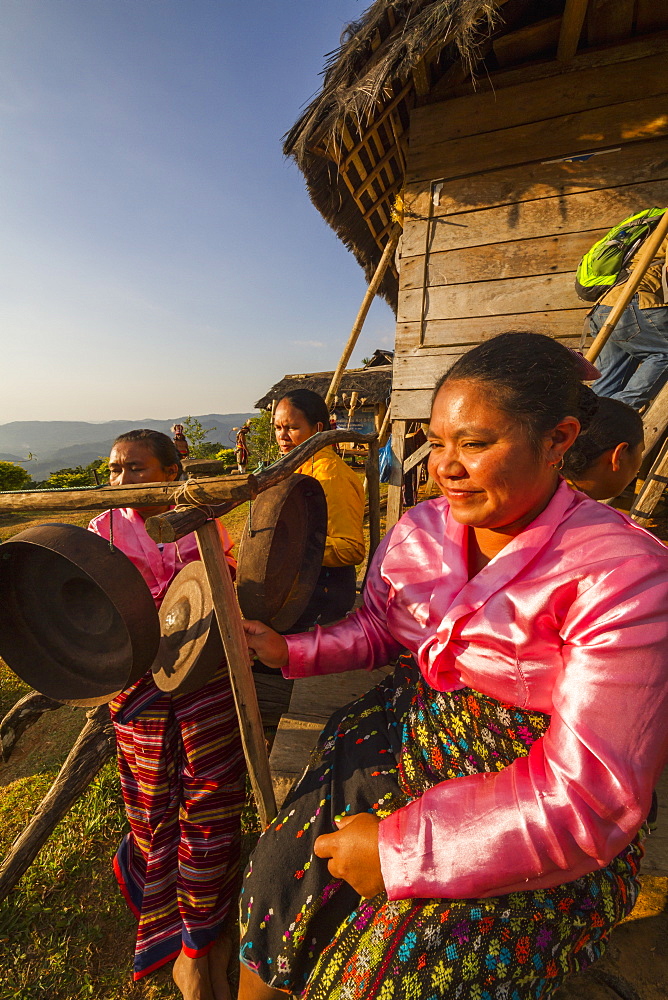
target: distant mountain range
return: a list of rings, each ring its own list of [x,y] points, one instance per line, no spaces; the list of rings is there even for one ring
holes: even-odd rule
[[[37,482],[46,478],[53,472],[63,468],[86,465],[96,459],[107,455],[115,438],[126,431],[137,428],[148,428],[163,431],[171,436],[171,426],[186,419],[182,416],[164,420],[145,419],[133,420],[117,420],[99,423],[72,421],[17,421],[0,425],[0,460],[19,462]],[[196,415],[205,428],[213,428],[208,435],[209,441],[218,441],[225,447],[233,447],[232,428],[241,424],[255,413]],[[34,459],[25,462],[31,453]]]

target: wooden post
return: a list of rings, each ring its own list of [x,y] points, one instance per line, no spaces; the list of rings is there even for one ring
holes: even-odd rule
[[[564,11],[562,17],[557,52],[557,59],[562,62],[569,62],[576,54],[588,4],[588,0],[566,0]]]
[[[426,458],[430,451],[430,441],[425,442],[405,460],[403,468],[404,475],[405,475]]]
[[[226,657],[246,761],[262,827],[266,827],[276,814],[276,808],[262,723],[241,616],[230,572],[216,524],[210,521],[196,531],[197,541],[210,586],[215,611]]]
[[[641,525],[646,526],[646,521],[652,516],[653,512],[663,493],[668,482],[668,440],[663,446],[638,495],[630,512],[631,517]]]
[[[388,495],[386,521],[386,531],[390,530],[401,516],[402,506],[403,466],[407,422],[402,420],[392,422],[392,465],[388,490]]]
[[[5,897],[26,871],[57,824],[86,789],[94,777],[114,754],[115,742],[108,706],[104,704],[87,713],[87,721],[53,784],[37,809],[30,823],[15,840],[0,866],[0,902]]]
[[[643,457],[646,457],[668,428],[668,381],[661,389],[650,405],[643,417],[644,441],[644,450]]]
[[[369,450],[366,465],[366,486],[369,510],[369,547],[368,562],[369,564],[380,542],[380,493],[379,470],[379,450],[378,439],[369,443]]]
[[[350,429],[350,424],[352,420],[357,404],[359,395],[357,391],[353,391],[351,394],[348,413],[348,422],[347,429]]]
[[[623,291],[604,324],[601,328],[585,356],[588,361],[592,362],[596,359],[634,295],[647,269],[657,255],[658,250],[663,240],[668,233],[668,209],[666,209],[653,232],[648,236],[640,253],[637,265],[623,287]]]
[[[56,701],[34,690],[29,692],[16,702],[12,708],[8,711],[0,723],[0,751],[3,762],[8,761],[15,746],[23,732],[38,721],[46,711],[58,710],[64,707],[64,703]]]
[[[373,300],[378,290],[396,249],[402,230],[401,224],[395,223],[394,227],[390,230],[387,242],[376,270],[368,286],[359,311],[331,382],[326,398],[326,406],[330,407],[333,398],[336,394],[344,371],[354,348]]]

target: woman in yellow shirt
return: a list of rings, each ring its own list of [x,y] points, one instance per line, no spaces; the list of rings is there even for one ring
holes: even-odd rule
[[[327,624],[342,618],[353,606],[356,594],[356,566],[362,562],[365,552],[363,529],[364,505],[364,492],[361,480],[335,452],[332,447],[326,446],[296,470],[300,474],[311,475],[321,483],[326,496],[328,511],[327,535],[322,570],[311,601],[292,631],[304,630],[315,624]],[[311,390],[298,389],[288,393],[278,403],[274,418],[275,435],[281,454],[286,454],[315,434],[329,428],[329,413],[323,398]]]

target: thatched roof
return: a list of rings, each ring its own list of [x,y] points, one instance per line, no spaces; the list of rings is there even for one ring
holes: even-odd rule
[[[347,370],[343,374],[334,405],[347,405],[352,392],[358,392],[361,405],[375,405],[381,403],[389,403],[392,385],[392,365]],[[256,409],[271,409],[273,399],[279,401],[287,392],[300,388],[306,388],[316,392],[325,398],[334,373],[330,371],[320,373],[287,375],[277,383],[260,399],[255,404]]]
[[[504,0],[375,0],[362,17],[344,30],[340,47],[326,58],[323,87],[285,137],[284,152],[295,159],[304,174],[312,202],[359,261],[369,279],[378,262],[389,229],[392,203],[403,183],[408,115],[420,92],[424,93],[456,63],[471,68],[477,43],[490,32]],[[396,306],[397,276],[389,270],[380,291],[391,305]]]

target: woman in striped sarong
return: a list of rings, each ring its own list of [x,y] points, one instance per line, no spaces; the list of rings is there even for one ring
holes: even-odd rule
[[[114,870],[125,899],[138,921],[134,961],[135,981],[175,958],[174,978],[186,1000],[230,1000],[226,971],[232,945],[224,930],[237,889],[241,813],[245,789],[245,767],[227,669],[223,662],[206,687],[189,694],[165,694],[155,686],[150,671],[109,703],[117,741],[122,790],[130,827],[114,858]],[[89,529],[108,539],[113,530],[113,544],[123,551],[141,572],[158,607],[175,575],[188,563],[200,557],[193,534],[171,544],[158,545],[147,536],[144,519],[168,508],[153,507],[134,510],[129,508],[106,512],[90,522]],[[123,435],[114,442],[109,460],[111,485],[175,480],[180,473],[180,462],[173,444],[167,436],[152,430],[137,430]],[[233,568],[232,544],[223,525],[218,524],[229,563]]]
[[[295,678],[400,662],[392,676],[331,718],[301,779],[257,844],[244,879],[241,898],[241,967],[239,1000],[278,1000],[288,994],[307,1000],[542,1000],[553,995],[565,978],[599,958],[614,927],[632,909],[638,890],[641,830],[651,805],[652,789],[668,756],[668,552],[660,542],[619,512],[569,488],[558,473],[564,453],[591,418],[597,402],[574,355],[549,337],[519,332],[490,339],[456,361],[436,389],[430,423],[430,473],[444,495],[410,509],[385,537],[369,569],[362,608],[335,625],[284,638],[258,622],[246,622],[249,646],[263,662]]]

